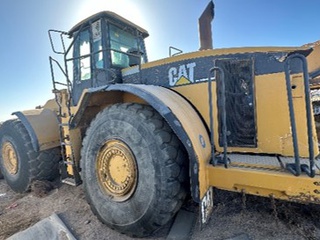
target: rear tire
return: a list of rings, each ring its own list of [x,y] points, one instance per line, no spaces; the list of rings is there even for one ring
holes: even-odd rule
[[[32,146],[30,137],[24,126],[19,119],[10,120],[3,123],[0,129],[0,149],[1,153],[0,158],[0,168],[6,181],[12,190],[21,193],[28,191],[33,180],[52,180],[57,177],[59,173],[58,164],[61,156],[59,148],[55,148],[39,152],[35,152]]]
[[[169,221],[181,207],[188,190],[187,158],[183,147],[178,139],[166,122],[154,109],[149,106],[137,104],[117,104],[102,110],[92,122],[83,141],[82,158],[81,162],[84,187],[87,199],[93,211],[102,222],[122,233],[136,237],[143,237],[151,234]]]

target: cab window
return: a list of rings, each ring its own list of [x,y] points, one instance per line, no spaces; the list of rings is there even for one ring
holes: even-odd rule
[[[89,29],[81,31],[78,36],[75,44],[74,53],[74,65],[75,69],[74,70],[76,83],[80,83],[82,81],[87,80],[91,78],[91,67],[90,46],[90,36]]]
[[[101,22],[101,21],[101,19],[98,20],[92,23],[91,27],[93,42],[94,61],[94,65],[96,69],[103,69],[104,65],[103,59],[102,42]]]
[[[129,58],[127,54],[128,50],[134,49],[138,49],[138,38],[114,25],[110,25],[109,29],[110,38],[111,56],[112,66],[117,67],[124,68],[129,66]]]
[[[84,56],[85,57],[81,57],[80,62],[80,68],[81,76],[81,80],[87,80],[91,78],[91,64],[90,56],[85,56],[86,55],[90,54],[90,39],[89,30],[87,30],[80,33],[80,56]]]

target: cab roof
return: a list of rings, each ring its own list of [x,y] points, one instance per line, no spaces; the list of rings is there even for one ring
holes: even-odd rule
[[[109,11],[101,11],[81,21],[74,26],[68,33],[71,35],[75,32],[79,30],[83,24],[89,24],[101,18],[105,18],[116,22],[118,21],[124,24],[136,29],[140,32],[141,32],[143,37],[145,38],[149,36],[149,33],[144,29],[126,19],[113,12]]]

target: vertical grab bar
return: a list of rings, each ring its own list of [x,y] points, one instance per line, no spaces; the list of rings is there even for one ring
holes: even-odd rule
[[[296,176],[299,176],[301,173],[301,168],[299,154],[298,144],[297,139],[296,124],[294,110],[293,104],[292,89],[290,76],[289,69],[290,58],[292,55],[286,59],[285,66],[285,73],[286,85],[288,101],[289,110],[290,118],[290,122],[292,134],[292,137],[294,152],[295,163],[294,166],[291,164],[287,164],[286,167],[290,172]]]
[[[218,83],[221,84],[221,100],[222,116],[222,120],[223,148],[223,162],[226,169],[228,167],[227,150],[227,137],[226,116],[226,112],[225,101],[226,103],[225,96],[225,89],[224,74],[223,70],[219,67],[214,66],[216,67],[212,67],[209,71],[208,82],[209,106],[209,110],[210,118],[209,116],[210,122],[210,129],[211,135],[210,133],[212,152],[212,159],[215,160],[214,149],[214,135],[213,120],[213,116],[212,95],[212,85],[211,74],[214,72],[218,71],[221,75],[221,81]]]
[[[294,149],[295,164],[295,168],[294,170],[291,164],[287,165],[287,169],[291,172],[296,176],[299,176],[301,173],[301,167],[305,173],[310,177],[315,177],[314,153],[314,148],[312,136],[312,121],[310,93],[309,84],[309,77],[307,63],[305,56],[296,53],[291,55],[286,58],[285,63],[285,71],[286,83],[288,99],[290,118],[291,127],[292,131],[292,137]],[[309,154],[309,161],[310,169],[305,165],[301,166],[299,156],[298,144],[297,139],[296,125],[294,113],[293,101],[289,66],[292,59],[298,59],[302,62],[304,83],[305,95],[306,112],[307,124],[308,142]]]

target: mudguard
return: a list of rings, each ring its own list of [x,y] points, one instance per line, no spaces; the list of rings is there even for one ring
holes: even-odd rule
[[[94,95],[103,92],[109,92],[104,95],[104,100],[111,103],[113,99],[105,99],[114,96],[111,92],[129,93],[141,99],[153,107],[167,121],[169,125],[184,145],[188,153],[190,161],[191,190],[193,199],[198,203],[208,190],[208,181],[206,172],[206,166],[210,160],[211,150],[211,146],[207,130],[202,120],[194,108],[190,105],[188,101],[172,90],[160,86],[131,84],[115,84],[98,88],[88,89],[86,93],[84,93],[76,114],[71,122],[71,127],[76,128],[83,117],[86,108],[90,103],[90,99],[94,99]],[[118,102],[115,99],[113,103]]]
[[[31,139],[32,146],[35,151],[40,151],[45,150],[59,146],[60,146],[59,125],[58,119],[56,113],[49,109],[44,108],[40,109],[28,110],[20,112],[14,112],[13,115],[15,115],[20,119],[22,123],[25,127]]]

